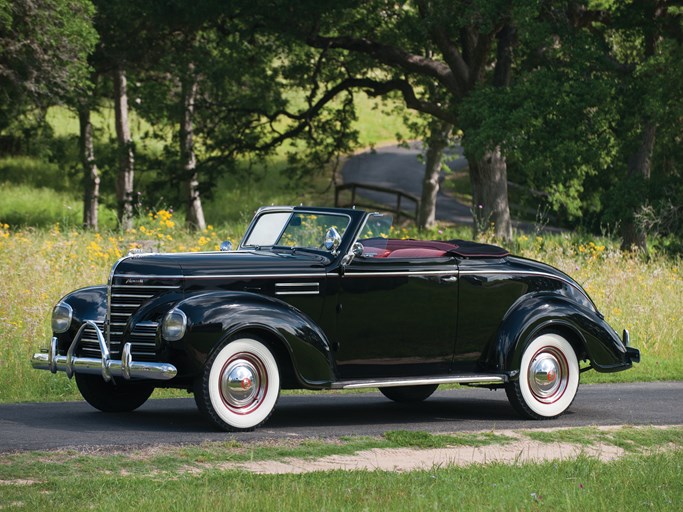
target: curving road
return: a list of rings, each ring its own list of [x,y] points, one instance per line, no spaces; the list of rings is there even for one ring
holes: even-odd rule
[[[380,435],[389,430],[417,430],[433,432],[570,427],[594,425],[683,425],[683,382],[585,385],[581,387],[574,403],[568,412],[557,420],[546,422],[521,420],[508,403],[504,392],[469,388],[439,391],[424,403],[413,405],[395,404],[378,393],[291,395],[282,395],[273,415],[265,425],[254,432],[240,433],[216,432],[199,414],[192,399],[150,400],[136,412],[123,414],[105,414],[96,411],[83,402],[20,404],[0,405],[0,452],[20,450],[42,450],[69,447],[88,449],[95,447],[130,447],[160,444],[196,444],[206,441],[224,441],[235,438],[241,442],[316,437],[330,438],[351,435]]]
[[[366,151],[349,158],[342,169],[342,180],[346,183],[352,182],[376,185],[404,191],[420,197],[422,189],[422,181],[424,177],[424,163],[418,158],[422,152],[422,143],[414,142],[407,148],[390,145]],[[440,190],[437,197],[436,219],[469,225],[473,223],[470,206],[462,203]],[[467,161],[462,155],[462,149],[459,145],[448,149],[450,155],[447,164],[453,172],[462,172],[467,166]],[[377,204],[395,205],[395,196],[380,192],[368,191],[358,191],[359,195]]]

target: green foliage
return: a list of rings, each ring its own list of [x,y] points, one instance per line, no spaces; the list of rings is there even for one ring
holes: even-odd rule
[[[0,3],[0,75],[4,77],[0,85],[0,131],[4,130],[19,113],[29,105],[45,107],[63,100],[77,91],[84,95],[88,88],[86,57],[93,49],[97,36],[90,22],[94,13],[92,3],[86,0],[15,0]]]

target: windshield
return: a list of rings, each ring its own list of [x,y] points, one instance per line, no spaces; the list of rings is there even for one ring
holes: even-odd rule
[[[280,246],[324,250],[326,234],[333,227],[339,234],[343,237],[351,219],[345,215],[326,214],[307,212],[267,212],[258,217],[244,245],[246,247],[263,247]]]
[[[363,242],[361,241],[374,238],[389,239],[393,220],[392,215],[375,213],[369,215],[367,220],[357,240]]]

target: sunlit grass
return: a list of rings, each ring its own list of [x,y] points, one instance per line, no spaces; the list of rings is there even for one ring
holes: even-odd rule
[[[345,440],[290,440],[279,443],[244,444],[234,441],[183,447],[170,446],[145,450],[75,452],[66,450],[54,452],[23,452],[0,455],[0,503],[4,508],[22,510],[72,510],[85,502],[88,509],[119,511],[147,509],[204,511],[227,510],[475,510],[677,510],[683,498],[680,476],[683,465],[683,453],[676,439],[681,430],[655,431],[645,428],[634,433],[648,441],[647,449],[630,453],[623,458],[608,462],[584,455],[575,459],[550,461],[542,463],[500,463],[474,464],[463,467],[449,464],[416,471],[320,471],[304,474],[260,475],[236,469],[236,462],[255,460],[276,460],[295,456],[301,463],[333,454],[348,454],[372,448],[392,448],[391,443],[379,438],[352,438]],[[598,436],[595,441],[616,443],[620,434],[617,430],[613,438]]]
[[[50,335],[49,314],[54,304],[65,294],[79,287],[106,282],[113,262],[133,248],[164,252],[217,250],[223,239],[238,243],[248,220],[246,216],[238,222],[208,227],[205,232],[191,233],[182,228],[182,222],[169,210],[159,210],[138,220],[135,228],[124,233],[92,233],[73,228],[64,229],[59,223],[48,229],[28,229],[13,230],[5,224],[0,225],[0,274],[4,278],[0,290],[0,308],[3,320],[0,324],[0,401],[16,401],[79,398],[73,384],[62,375],[57,376],[32,370],[29,363],[31,354],[47,344]],[[633,345],[641,350],[642,362],[629,371],[612,374],[583,373],[582,383],[679,379],[683,376],[683,353],[680,349],[683,338],[683,274],[680,260],[657,255],[646,261],[637,255],[620,252],[615,242],[604,240],[585,240],[568,234],[543,238],[520,235],[512,245],[513,252],[547,262],[567,272],[584,285],[609,322],[617,329],[627,328],[631,331]],[[397,228],[392,236],[446,239],[467,236],[467,230],[442,227],[426,233],[419,233],[407,228]]]

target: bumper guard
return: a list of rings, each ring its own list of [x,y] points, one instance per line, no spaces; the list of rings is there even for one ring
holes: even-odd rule
[[[640,352],[637,348],[630,347],[630,334],[628,330],[624,329],[622,337],[622,341],[626,349],[626,354],[629,360],[633,363],[640,363]]]
[[[86,320],[80,328],[73,340],[65,356],[59,355],[57,351],[57,338],[53,337],[48,351],[34,354],[31,360],[33,368],[38,369],[49,370],[53,373],[64,371],[70,379],[74,373],[95,374],[100,374],[107,383],[114,377],[122,377],[127,380],[136,379],[169,380],[176,376],[177,370],[174,366],[168,363],[146,362],[132,361],[131,344],[126,342],[122,351],[121,360],[115,360],[111,359],[109,350],[105,342],[103,334],[94,321]],[[84,331],[88,326],[95,330],[102,355],[101,359],[86,357],[78,357],[74,355]]]

